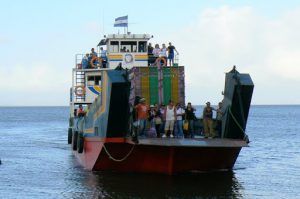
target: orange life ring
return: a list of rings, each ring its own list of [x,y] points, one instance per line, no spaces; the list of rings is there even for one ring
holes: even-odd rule
[[[160,57],[156,59],[155,64],[155,65],[159,65],[157,64],[160,63],[162,60],[163,62],[163,66],[167,66],[167,62],[165,58],[161,57]]]
[[[97,61],[98,59],[98,57],[97,56],[93,56],[91,60],[90,59],[90,64],[92,68],[96,68],[95,63],[94,65],[94,61]]]
[[[77,96],[84,96],[85,94],[85,87],[83,86],[76,86],[74,91]]]

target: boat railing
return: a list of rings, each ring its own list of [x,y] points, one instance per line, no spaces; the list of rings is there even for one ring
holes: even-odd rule
[[[75,57],[75,68],[78,69],[83,69],[83,64],[82,66],[83,59],[85,55],[86,54],[76,54]],[[95,68],[89,68],[92,69],[96,69],[101,65],[96,64]],[[100,57],[100,53],[97,53],[97,57]]]
[[[76,54],[75,57],[75,68],[78,69],[84,69],[82,64],[85,54]],[[153,55],[149,54],[148,55],[148,66],[150,66],[154,65],[158,57],[154,57]],[[175,55],[174,60],[173,66],[179,66],[179,54]],[[101,63],[97,63],[96,65],[95,63],[95,68],[87,68],[92,70],[94,69],[101,68]],[[165,63],[165,65],[168,66],[168,61],[166,58]],[[106,63],[106,68],[109,68],[109,63],[110,62]],[[97,53],[97,56],[100,57],[100,53]]]

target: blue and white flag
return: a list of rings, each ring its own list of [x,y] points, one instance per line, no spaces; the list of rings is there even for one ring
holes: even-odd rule
[[[128,27],[128,16],[121,16],[123,17],[119,17],[115,19],[114,27]]]

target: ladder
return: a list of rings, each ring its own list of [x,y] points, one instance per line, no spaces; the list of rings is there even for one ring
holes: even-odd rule
[[[84,71],[76,70],[75,75],[75,88],[77,88],[82,86],[84,90],[85,86],[85,73]],[[75,101],[80,102],[84,102],[86,97],[86,94],[83,89],[82,94],[83,95],[76,95],[76,92],[75,95]]]

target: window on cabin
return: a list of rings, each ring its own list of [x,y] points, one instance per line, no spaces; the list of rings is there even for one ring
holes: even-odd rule
[[[87,81],[87,85],[90,86],[100,86],[101,84],[101,76],[97,75],[98,76],[88,76]]]
[[[137,42],[135,41],[121,41],[121,48],[120,52],[137,52]]]
[[[119,41],[111,41],[110,44],[109,48],[109,52],[115,53],[119,52]]]
[[[147,44],[147,42],[145,41],[139,41],[138,50],[138,52],[147,52],[146,48]]]

